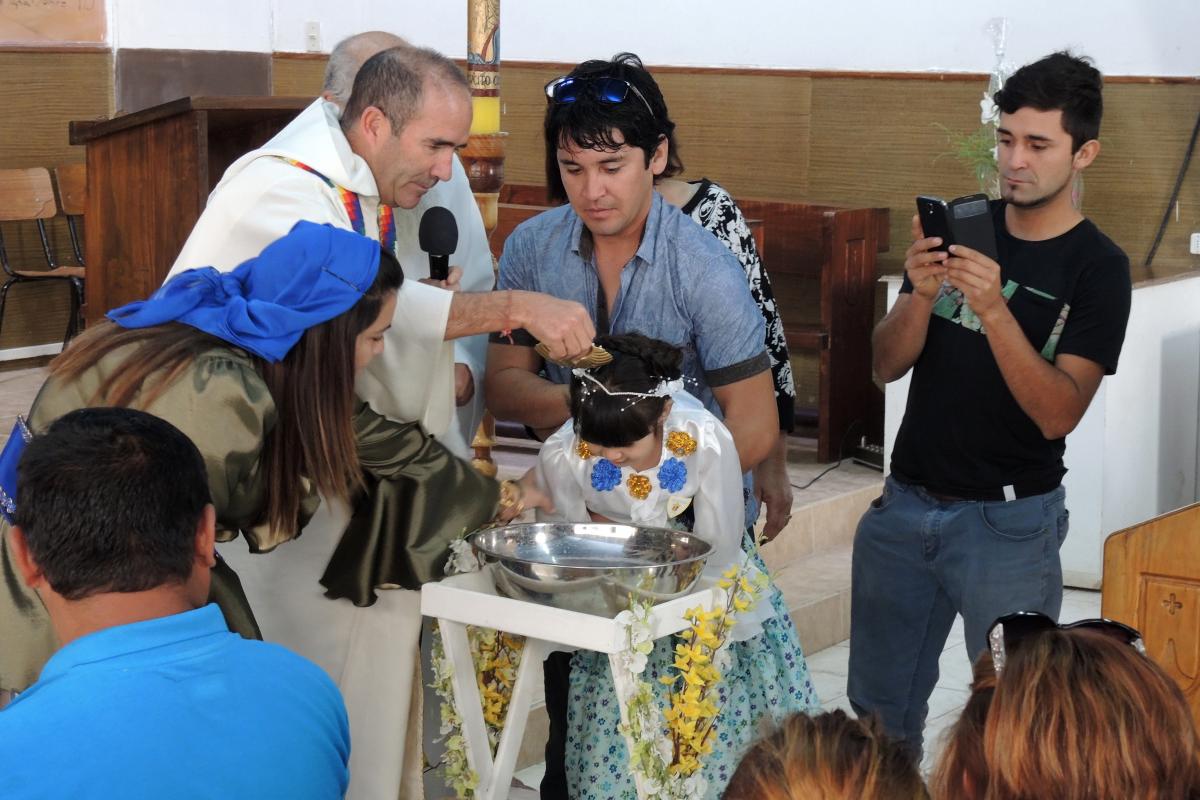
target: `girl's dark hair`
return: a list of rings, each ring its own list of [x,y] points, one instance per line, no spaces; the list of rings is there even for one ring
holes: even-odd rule
[[[642,149],[647,168],[660,141],[667,139],[668,159],[660,178],[668,178],[684,172],[674,134],[675,124],[670,120],[662,91],[636,54],[621,53],[608,60],[591,60],[581,63],[569,73],[569,77],[578,78],[610,77],[625,80],[645,98],[645,104],[632,89],[620,104],[606,103],[584,90],[574,102],[566,103],[549,102],[544,122],[546,186],[548,198],[553,202],[564,202],[568,200],[558,164],[557,149],[566,142],[585,149],[616,149],[622,144]],[[614,140],[614,133],[620,133],[621,143]]]
[[[362,483],[353,430],[355,345],[357,336],[377,319],[386,297],[401,286],[404,274],[395,256],[382,248],[379,268],[373,284],[347,312],[307,330],[282,360],[274,364],[251,355],[276,407],[276,425],[264,438],[262,462],[267,502],[262,518],[276,531],[295,532],[302,495],[302,477],[308,478],[323,495],[344,500]],[[197,356],[215,347],[228,346],[223,340],[180,322],[139,329],[126,329],[107,321],[89,329],[49,365],[51,377],[66,383],[75,379],[109,353],[133,345],[130,355],[102,382],[89,404],[110,406],[150,408],[163,391],[182,375]]]
[[[634,398],[627,396],[611,396],[586,377],[573,376],[570,387],[571,411],[577,436],[583,440],[604,447],[625,447],[651,434],[663,412],[667,397]],[[589,370],[588,374],[611,391],[651,392],[664,380],[671,381],[681,377],[682,351],[673,345],[635,333],[619,335],[598,336],[595,342],[612,354],[613,360],[609,364]]]

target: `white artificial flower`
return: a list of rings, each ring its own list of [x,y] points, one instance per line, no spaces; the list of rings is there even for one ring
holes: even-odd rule
[[[996,122],[999,117],[999,110],[991,97],[986,92],[980,102],[981,112],[980,119],[982,124],[990,124]]]
[[[657,753],[664,764],[669,765],[673,758],[673,745],[672,740],[668,737],[664,736],[658,738],[655,745]]]
[[[687,778],[684,782],[684,787],[687,797],[700,798],[704,797],[707,791],[708,783],[701,772],[698,771]]]
[[[647,663],[647,659],[646,655],[635,651],[627,650],[621,653],[621,662],[625,669],[632,674],[637,675],[641,674],[645,669]]]
[[[471,547],[466,539],[458,539],[450,544],[451,555],[447,563],[445,570],[448,575],[460,574],[474,572],[480,569],[480,564]]]

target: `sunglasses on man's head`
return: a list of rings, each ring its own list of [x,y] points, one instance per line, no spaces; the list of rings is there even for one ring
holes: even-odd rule
[[[585,92],[595,99],[608,104],[619,104],[625,101],[631,91],[639,98],[651,115],[655,117],[653,110],[644,96],[635,86],[625,79],[607,76],[591,77],[577,77],[563,76],[550,81],[545,88],[548,99],[558,104],[567,104],[577,101]]]
[[[1008,653],[1015,651],[1026,641],[1050,630],[1067,630],[1079,628],[1097,631],[1130,645],[1144,656],[1146,652],[1141,634],[1134,628],[1113,620],[1098,618],[1081,620],[1061,625],[1048,616],[1039,612],[1017,612],[1000,617],[994,622],[989,630],[987,638],[997,676],[1003,671]]]

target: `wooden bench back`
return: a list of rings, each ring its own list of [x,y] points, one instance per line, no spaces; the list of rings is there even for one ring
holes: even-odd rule
[[[59,194],[59,201],[63,213],[74,216],[84,215],[87,195],[86,176],[86,165],[82,163],[72,163],[57,166],[54,171]]]
[[[52,218],[58,213],[49,173],[46,169],[40,168],[6,169],[0,170],[0,221],[14,221],[44,219]]]

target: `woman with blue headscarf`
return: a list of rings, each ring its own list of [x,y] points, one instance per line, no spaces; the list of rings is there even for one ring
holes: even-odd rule
[[[90,329],[50,365],[50,374],[33,405],[28,426],[36,433],[70,410],[97,405],[141,408],[172,423],[192,439],[205,458],[220,542],[244,536],[252,552],[266,552],[297,536],[323,497],[348,503],[353,515],[321,579],[328,596],[369,606],[379,586],[417,587],[442,575],[451,539],[496,517],[509,517],[522,506],[524,483],[501,485],[457,459],[415,425],[384,419],[354,397],[354,374],[382,350],[382,335],[391,322],[403,274],[397,260],[371,239],[330,226],[299,221],[291,232],[228,274],[204,267],[179,274],[150,298],[109,312],[109,320]],[[31,684],[56,645],[43,606],[17,576],[4,549],[0,563],[0,690],[19,691]],[[226,568],[214,571],[213,594],[233,629],[252,637],[259,633],[234,574]]]

